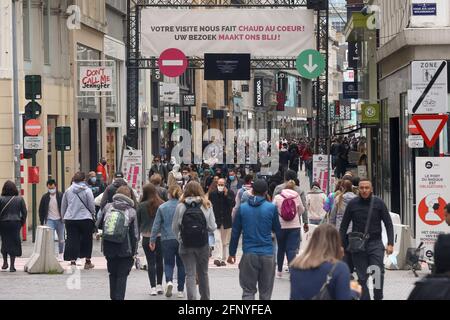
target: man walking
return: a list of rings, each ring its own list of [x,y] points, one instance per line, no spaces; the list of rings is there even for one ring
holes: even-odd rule
[[[214,263],[217,267],[226,266],[227,253],[230,241],[232,222],[232,211],[235,204],[235,195],[232,190],[228,190],[225,186],[225,179],[221,178],[217,184],[217,189],[210,193],[209,198],[212,204],[216,222],[217,228],[214,235],[215,239],[215,245],[214,254],[215,258]]]
[[[63,193],[57,191],[56,184],[55,180],[51,179],[47,181],[47,188],[48,192],[43,195],[40,202],[39,207],[39,216],[41,225],[45,225],[53,229],[53,235],[56,230],[58,239],[59,251],[58,260],[63,262],[64,242],[64,229],[65,229],[61,214],[61,206],[63,197]]]
[[[168,181],[168,172],[167,167],[163,164],[161,162],[161,157],[159,156],[155,156],[154,159],[154,163],[151,168],[149,172],[149,177],[150,177],[154,174],[160,174],[162,178],[162,185],[165,185]]]
[[[370,300],[370,294],[368,290],[367,281],[370,271],[376,269],[374,276],[377,280],[375,284],[380,286],[374,288],[374,300],[383,300],[384,270],[384,250],[389,255],[393,253],[394,236],[393,225],[389,212],[384,202],[379,198],[373,195],[373,189],[371,181],[367,179],[362,179],[359,184],[359,197],[350,201],[344,214],[340,229],[341,239],[345,239],[349,225],[353,222],[353,227],[352,232],[356,232],[365,234],[367,229],[368,238],[362,250],[353,250],[350,244],[349,250],[352,254],[353,261],[358,277],[358,281],[363,289],[361,300]],[[388,244],[385,250],[382,240],[382,227],[381,222],[383,222],[387,232]],[[350,243],[353,240],[349,239]]]
[[[275,265],[274,250],[272,240],[272,231],[279,235],[281,229],[276,206],[266,200],[268,189],[267,183],[263,180],[256,180],[253,186],[253,193],[247,202],[242,204],[237,211],[233,225],[230,245],[228,263],[234,264],[236,260],[236,253],[241,233],[243,234],[243,255],[239,264],[240,274],[239,273],[240,284],[243,290],[243,300],[254,300],[258,285],[260,300],[270,300],[272,295],[275,273]]]

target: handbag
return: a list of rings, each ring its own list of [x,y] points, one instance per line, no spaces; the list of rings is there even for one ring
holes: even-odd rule
[[[367,242],[370,237],[369,233],[368,233],[370,222],[372,215],[373,211],[374,199],[372,195],[369,211],[369,214],[367,220],[364,233],[358,232],[352,232],[348,234],[348,242],[349,242],[348,246],[347,251],[353,254],[354,253],[358,253],[365,252],[365,247]]]
[[[325,282],[321,288],[318,294],[314,296],[311,300],[334,300],[331,295],[329,291],[328,287],[333,277],[334,270],[336,269],[337,265],[337,263],[335,263],[330,271],[327,275],[327,277]]]
[[[9,205],[15,198],[15,196],[13,196],[6,204],[3,208],[0,213],[0,218],[3,214],[3,213]]]
[[[82,203],[83,205],[87,210],[88,211],[91,213],[93,222],[94,222],[94,226],[96,221],[95,213],[91,212],[87,206],[86,205],[81,198],[77,192],[76,194],[77,196]]]

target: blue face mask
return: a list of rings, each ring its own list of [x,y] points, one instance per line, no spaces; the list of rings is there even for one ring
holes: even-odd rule
[[[229,180],[232,181],[236,180],[235,179],[235,176],[229,176]]]
[[[97,179],[96,177],[93,177],[90,179],[92,183],[96,183]]]

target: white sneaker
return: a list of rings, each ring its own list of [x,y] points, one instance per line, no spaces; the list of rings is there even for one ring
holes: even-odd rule
[[[156,286],[157,294],[164,294],[164,291],[161,285],[158,285]]]
[[[156,296],[157,295],[157,291],[155,287],[152,287],[150,291],[150,295],[152,296]]]
[[[277,278],[282,278],[283,274],[282,272],[277,272]]]
[[[58,262],[63,262],[64,261],[63,254],[59,254],[57,258]]]
[[[170,297],[172,296],[173,284],[170,280],[167,284],[166,291],[166,297]]]
[[[184,292],[180,291],[182,292],[179,291],[177,295],[177,298],[181,298],[180,299],[184,298]]]

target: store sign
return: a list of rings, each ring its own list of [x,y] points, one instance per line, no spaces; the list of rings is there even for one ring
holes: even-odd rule
[[[179,104],[180,102],[180,89],[177,83],[160,83],[160,101],[165,104]]]
[[[194,95],[188,94],[190,95],[183,95],[183,105],[186,106],[195,106],[196,104],[195,95]]]
[[[425,249],[425,255],[429,258],[434,257],[434,245],[439,234],[444,233],[448,233],[449,228],[445,221],[445,215],[444,208],[450,201],[450,171],[447,169],[450,168],[450,158],[438,158],[418,157],[416,161],[416,242],[417,246],[423,242]]]
[[[122,163],[124,176],[130,187],[137,192],[139,196],[142,195],[143,179],[143,159],[141,150],[126,150],[123,156]]]
[[[362,123],[365,124],[376,124],[380,123],[380,108],[379,104],[363,104],[362,107]]]
[[[435,3],[413,3],[412,6],[412,11],[414,16],[436,16],[437,14],[437,4]]]
[[[352,82],[343,82],[343,98],[347,100],[354,99],[358,99],[359,92],[358,89],[358,83]]]
[[[351,69],[357,69],[358,67],[358,63],[360,59],[359,44],[360,43],[354,42],[349,42],[348,45],[348,68]]]
[[[315,48],[314,11],[303,9],[269,9],[261,10],[238,8],[240,9],[209,9],[199,8],[195,10],[186,9],[170,10],[162,8],[144,8],[142,12],[142,26],[141,31],[142,52],[144,56],[157,57],[167,48],[177,48],[181,50],[188,56],[202,56],[206,52],[229,53],[249,53],[253,56],[258,57],[276,56],[295,57],[302,51]]]
[[[95,66],[97,67],[89,66],[80,66],[79,85],[79,92],[112,92],[113,88],[113,67],[105,67]]]
[[[332,158],[330,154],[329,158],[324,155],[313,155],[313,181],[319,182],[321,189],[326,193],[328,186],[328,179],[331,178],[331,185],[333,186],[335,182],[335,179],[333,171],[331,168],[332,162]],[[331,171],[331,177],[329,176]]]
[[[208,54],[204,53],[204,80],[250,80],[251,58],[251,54]]]
[[[254,81],[255,88],[254,89],[254,96],[255,106],[258,107],[263,107],[264,105],[264,95],[263,82],[263,78],[255,78]]]

